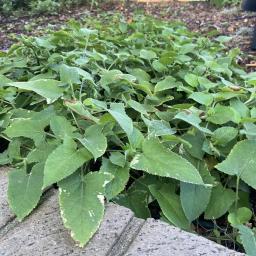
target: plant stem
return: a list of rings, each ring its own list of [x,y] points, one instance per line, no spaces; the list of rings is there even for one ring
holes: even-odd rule
[[[72,116],[75,122],[77,127],[78,127],[79,131],[82,132],[82,130],[78,123],[76,118],[72,110],[70,110]]]
[[[239,190],[240,176],[237,176],[236,185],[236,193],[235,206],[236,212],[237,210],[239,196],[238,194]]]

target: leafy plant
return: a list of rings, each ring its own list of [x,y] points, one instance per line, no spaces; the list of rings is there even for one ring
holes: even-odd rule
[[[98,0],[47,0],[0,0],[0,11],[4,14],[12,14],[15,12],[23,10],[34,13],[53,13],[57,12],[66,7],[83,4],[90,4],[91,6],[92,7],[100,1]]]
[[[248,227],[242,225],[238,225],[237,227],[239,231],[240,235],[240,238],[243,244],[247,255],[249,256],[253,256],[255,255],[256,247],[256,238],[255,231],[252,230]]]
[[[241,1],[239,0],[210,0],[210,2],[211,4],[216,6],[218,7],[222,7],[226,5],[236,5],[240,4]]]
[[[9,175],[8,197],[11,208],[20,220],[29,214],[38,203],[43,192],[54,184],[58,186],[60,207],[65,226],[72,231],[72,236],[82,246],[86,244],[98,228],[102,220],[104,212],[104,199],[130,207],[138,217],[160,216],[163,220],[187,230],[198,230],[198,226],[206,227],[211,223],[210,233],[219,234],[218,239],[224,238],[223,229],[230,230],[229,235],[234,238],[238,235],[237,226],[250,222],[255,202],[249,199],[256,187],[255,172],[256,127],[255,88],[255,73],[247,74],[237,63],[239,49],[227,50],[223,44],[229,38],[221,37],[212,40],[190,32],[180,23],[169,23],[139,16],[128,22],[117,16],[105,17],[98,21],[94,19],[87,21],[87,28],[73,21],[66,28],[42,37],[22,37],[19,44],[13,45],[7,53],[1,52],[0,62],[1,124],[1,137],[9,141],[9,146],[0,156],[1,165],[9,164],[14,168]]]
[[[35,1],[31,2],[30,7],[33,11],[33,12],[40,13],[53,13],[60,9],[60,3],[52,0],[37,0],[39,1]]]

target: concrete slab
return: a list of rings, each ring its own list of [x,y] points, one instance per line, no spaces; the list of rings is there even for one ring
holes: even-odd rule
[[[7,196],[8,178],[7,180],[8,173],[7,175],[8,170],[9,169],[5,167],[3,168],[4,167],[0,168],[0,230],[10,221],[14,219],[15,216],[11,212],[8,206]]]
[[[130,246],[125,256],[168,256],[172,255],[179,256],[240,256],[244,255],[228,249],[209,240],[200,236],[183,231],[166,223],[152,219],[148,219],[145,223],[134,241]]]

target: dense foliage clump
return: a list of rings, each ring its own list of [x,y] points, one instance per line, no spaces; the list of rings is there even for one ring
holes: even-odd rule
[[[256,188],[256,140],[255,73],[247,74],[237,63],[239,49],[227,50],[223,45],[229,38],[222,36],[212,40],[190,32],[182,25],[177,23],[171,24],[139,16],[127,22],[114,18],[99,21],[89,20],[86,28],[72,21],[67,28],[41,37],[23,38],[7,52],[0,52],[0,91],[1,137],[10,142],[7,149],[0,155],[0,164],[13,166],[9,176],[8,198],[11,208],[20,220],[28,215],[38,203],[43,191],[56,183],[58,187],[60,207],[65,226],[72,231],[72,237],[82,245],[86,244],[98,228],[102,220],[104,212],[104,199],[130,207],[138,217],[146,218],[153,214],[174,225],[190,231],[206,230],[205,234],[214,235],[217,241],[233,238],[233,243],[238,245],[245,241],[245,250],[253,250],[255,246],[254,229],[249,229],[255,225],[255,201],[252,196]]]
[[[14,12],[21,12],[25,10],[25,11],[35,13],[55,13],[67,7],[69,7],[82,4],[90,4],[92,5],[96,3],[100,2],[100,0],[0,0],[0,13],[7,14],[14,14]]]
[[[237,5],[241,3],[241,0],[210,0],[210,3],[218,7],[222,7],[227,5],[231,6],[229,5]]]

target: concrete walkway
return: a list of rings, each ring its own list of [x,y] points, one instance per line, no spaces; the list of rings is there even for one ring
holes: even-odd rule
[[[104,220],[100,228],[85,248],[76,247],[68,232],[64,227],[59,212],[58,199],[56,190],[50,190],[45,194],[39,207],[30,216],[20,223],[16,220],[14,215],[9,210],[6,197],[7,183],[7,173],[6,169],[0,169],[0,256],[63,256],[67,255],[76,256],[82,255],[89,256],[169,256],[173,255],[178,256],[238,256],[243,254],[237,253],[199,236],[182,231],[163,222],[150,219],[144,220],[136,218],[130,210],[110,203],[107,207]]]

